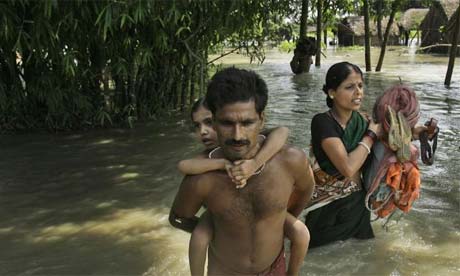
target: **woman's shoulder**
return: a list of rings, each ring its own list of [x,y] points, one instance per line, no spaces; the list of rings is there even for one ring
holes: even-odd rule
[[[332,119],[332,117],[327,113],[329,113],[328,111],[326,112],[318,113],[314,115],[312,119],[312,123],[318,123],[326,121],[331,121]]]

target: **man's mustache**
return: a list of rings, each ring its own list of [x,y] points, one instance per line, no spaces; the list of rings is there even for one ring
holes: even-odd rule
[[[225,141],[225,145],[232,146],[243,146],[250,145],[250,141],[248,140],[241,140],[229,139]]]

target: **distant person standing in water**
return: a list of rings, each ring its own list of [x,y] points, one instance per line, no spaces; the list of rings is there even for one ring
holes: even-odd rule
[[[285,146],[258,169],[256,174],[247,180],[247,185],[241,189],[236,189],[235,185],[225,172],[217,170],[194,176],[186,176],[177,194],[171,210],[170,221],[173,226],[189,231],[193,230],[197,223],[195,215],[201,206],[206,205],[213,221],[213,238],[210,242],[208,269],[209,275],[241,275],[245,274],[282,275],[286,274],[283,245],[283,233],[288,210],[296,217],[308,202],[314,185],[313,178],[304,153],[289,146]],[[264,110],[267,100],[267,88],[265,82],[254,72],[232,68],[228,68],[217,73],[210,82],[206,101],[213,116],[214,127],[217,134],[219,147],[213,153],[212,158],[223,158],[232,162],[238,160],[250,160],[262,151],[263,147],[259,137],[265,119]]]

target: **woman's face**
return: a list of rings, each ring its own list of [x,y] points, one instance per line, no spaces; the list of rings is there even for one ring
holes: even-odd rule
[[[211,111],[202,106],[200,106],[197,111],[192,114],[193,128],[196,136],[205,147],[207,150],[214,149],[217,145],[217,136],[212,126],[212,115]]]
[[[344,81],[335,89],[329,89],[329,95],[333,100],[335,108],[346,111],[357,111],[361,107],[362,99],[364,95],[363,86],[363,82],[362,78],[360,74],[354,71],[352,71]]]

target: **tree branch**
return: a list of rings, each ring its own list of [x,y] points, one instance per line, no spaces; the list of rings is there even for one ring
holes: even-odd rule
[[[244,46],[240,46],[226,53],[222,54],[218,57],[208,62],[207,65],[208,65],[219,59],[224,57],[242,48]]]

